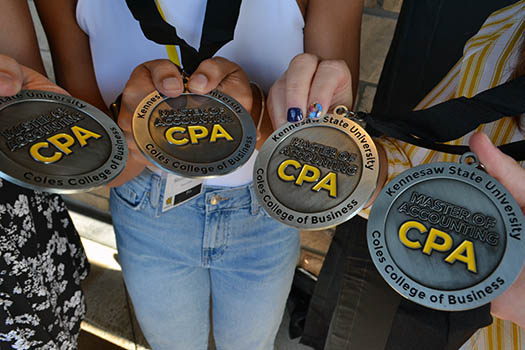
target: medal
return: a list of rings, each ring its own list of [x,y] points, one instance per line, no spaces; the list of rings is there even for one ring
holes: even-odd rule
[[[72,97],[51,92],[31,90],[24,90],[13,96],[0,98],[0,177],[26,188],[57,193],[73,193],[87,191],[106,184],[118,176],[125,166],[128,150],[122,131],[106,114],[85,102]]]
[[[463,155],[460,163],[436,163],[418,166],[402,173],[386,185],[374,203],[368,222],[367,235],[370,254],[380,274],[401,295],[414,302],[433,309],[452,311],[471,309],[488,303],[511,285],[520,272],[523,263],[524,247],[522,241],[523,215],[519,206],[505,188],[496,180],[484,172],[477,169],[477,158],[472,152]],[[473,159],[474,163],[468,164],[468,159]]]
[[[296,123],[287,123],[273,133],[265,143],[259,153],[255,163],[254,174],[254,182],[257,198],[266,211],[278,221],[300,229],[322,229],[339,224],[349,219],[363,208],[370,198],[376,188],[379,172],[379,158],[373,140],[359,124],[348,117],[347,107],[339,106],[334,114],[328,114],[321,118],[305,119]]]
[[[231,97],[217,90],[213,91],[206,95],[185,93],[175,98],[166,97],[156,91],[147,96],[139,105],[135,111],[133,119],[133,134],[138,147],[146,157],[163,170],[185,177],[200,178],[205,178],[228,174],[246,162],[254,151],[256,142],[256,130],[250,115],[238,102]]]

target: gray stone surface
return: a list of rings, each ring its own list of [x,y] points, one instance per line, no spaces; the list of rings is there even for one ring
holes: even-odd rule
[[[360,87],[359,96],[359,97],[356,104],[356,110],[359,111],[370,112],[372,108],[374,98],[377,86],[376,85],[368,84],[364,84]]]
[[[133,328],[129,310],[127,297],[121,272],[101,267],[92,262],[89,276],[82,284],[86,299],[87,311],[83,328],[94,333],[94,334],[125,348],[129,348],[137,342],[136,332],[138,331]],[[142,346],[147,347],[146,343],[138,344]]]
[[[328,250],[332,239],[335,233],[335,228],[329,228],[329,229],[314,231],[301,231],[300,234],[301,243],[301,247],[310,251],[317,254],[324,256]]]
[[[109,196],[100,196],[92,194],[88,192],[89,193],[84,193],[64,195],[64,197],[83,203],[91,207],[99,210],[109,212]]]
[[[403,0],[383,0],[383,9],[388,10],[386,11],[398,12],[399,14],[402,4]]]
[[[98,210],[105,212],[109,212],[109,191],[110,191],[108,187],[100,187],[89,192],[84,193],[64,195],[65,199],[70,199],[79,202],[84,203]]]
[[[364,6],[367,7],[371,8],[372,7],[377,7],[378,5],[378,0],[364,0]]]
[[[364,14],[363,19],[361,41],[361,55],[360,80],[365,82],[377,84],[388,49],[393,36],[396,20],[392,19]]]
[[[116,241],[113,226],[101,221],[95,220],[85,215],[70,210],[70,215],[75,226],[77,230],[81,235],[81,236],[108,247],[112,248],[116,250]]]
[[[289,313],[285,312],[281,325],[276,338],[275,346],[275,350],[311,350],[314,348],[300,344],[299,343],[299,339],[295,339],[291,340],[288,335],[288,327],[290,320]]]

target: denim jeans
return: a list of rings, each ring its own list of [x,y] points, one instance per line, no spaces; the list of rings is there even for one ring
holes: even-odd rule
[[[116,233],[119,256],[125,281],[141,327],[148,341],[154,350],[168,349],[207,350],[211,311],[214,337],[218,349],[239,350],[272,350],[291,284],[299,250],[299,235],[296,230],[283,225],[269,217],[257,203],[252,185],[231,188],[204,186],[201,194],[193,199],[166,212],[162,212],[162,196],[164,185],[161,177],[146,169],[141,175],[122,186],[111,190],[111,209]]]

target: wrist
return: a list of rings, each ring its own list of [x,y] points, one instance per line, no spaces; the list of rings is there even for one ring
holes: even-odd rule
[[[252,93],[252,108],[250,113],[258,131],[260,130],[265,110],[265,96],[263,91],[259,85],[255,82],[251,81],[250,86]]]

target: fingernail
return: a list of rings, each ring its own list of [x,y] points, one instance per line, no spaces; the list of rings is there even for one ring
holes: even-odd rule
[[[312,103],[309,107],[307,113],[309,118],[313,119],[314,118],[318,118],[321,116],[322,112],[322,108],[321,104],[317,103]]]
[[[188,84],[189,88],[193,90],[197,90],[200,91],[205,90],[206,87],[208,83],[208,80],[206,76],[202,74],[197,74],[197,75],[191,78]]]
[[[287,114],[287,121],[291,123],[297,122],[302,120],[303,118],[303,114],[301,109],[296,107],[292,107],[288,109]]]
[[[181,85],[178,78],[172,77],[171,77],[163,80],[162,83],[164,89],[169,92],[173,92],[177,91],[181,89]]]

